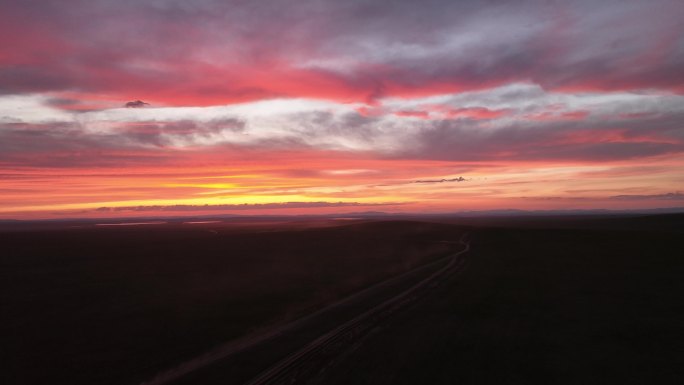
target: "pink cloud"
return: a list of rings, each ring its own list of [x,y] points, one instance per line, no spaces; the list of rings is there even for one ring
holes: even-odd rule
[[[410,4],[385,11],[385,22],[371,18],[365,25],[357,16],[369,5],[360,3],[346,8],[334,2],[321,2],[316,19],[304,4],[287,7],[274,3],[271,8],[280,14],[277,18],[268,7],[245,7],[242,13],[221,3],[201,2],[195,13],[169,3],[164,10],[140,0],[130,7],[100,2],[81,3],[74,7],[49,5],[40,8],[21,3],[2,5],[2,43],[0,50],[0,76],[4,92],[80,92],[84,98],[92,99],[102,95],[124,101],[140,98],[158,105],[212,105],[281,97],[301,97],[373,104],[381,97],[415,97],[490,88],[513,82],[533,82],[553,91],[601,91],[658,89],[682,92],[684,85],[679,38],[683,30],[674,15],[681,13],[681,6],[673,3],[659,7],[636,7],[627,11],[594,10],[590,2],[558,7],[512,7],[501,20],[490,20],[479,4],[462,8],[445,3],[431,9]],[[432,55],[397,54],[389,47],[416,44],[431,48],[445,29],[454,28],[453,18],[469,20],[475,36],[489,36],[466,52],[435,48]],[[518,28],[520,20],[532,22],[546,13],[562,15],[556,19],[545,18],[544,28],[534,35],[504,33],[507,28]],[[407,33],[415,13],[433,22],[415,34]],[[453,111],[457,115],[488,119],[496,116],[469,111]],[[106,17],[113,12],[121,13],[123,17]],[[364,46],[377,47],[368,53]],[[371,28],[379,22],[383,28]],[[585,24],[577,22],[586,16]]]
[[[402,117],[415,117],[420,118],[427,119],[430,117],[429,112],[425,111],[409,110],[400,110],[402,111],[397,111],[393,113],[396,115]]]
[[[492,119],[499,118],[506,115],[512,111],[509,109],[504,109],[492,110],[487,108],[481,107],[472,107],[470,108],[460,108],[454,109],[444,108],[440,108],[445,114],[448,118],[467,118],[479,120],[488,119]]]

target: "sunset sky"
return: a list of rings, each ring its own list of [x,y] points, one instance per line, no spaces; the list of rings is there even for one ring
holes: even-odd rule
[[[28,0],[0,2],[0,219],[225,214],[308,214],[374,211],[432,213],[501,209],[623,209],[684,207],[684,1],[314,1]]]

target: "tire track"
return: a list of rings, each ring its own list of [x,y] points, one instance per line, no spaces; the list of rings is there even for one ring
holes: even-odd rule
[[[260,374],[246,385],[260,385],[291,384],[300,383],[319,374],[326,367],[326,363],[332,360],[338,355],[344,352],[345,348],[374,328],[380,323],[390,317],[395,312],[411,303],[452,275],[462,270],[465,263],[463,256],[470,248],[469,243],[465,241],[466,233],[459,242],[466,247],[461,251],[453,254],[448,264],[441,269],[406,290],[374,307],[319,337],[300,350],[294,353]]]

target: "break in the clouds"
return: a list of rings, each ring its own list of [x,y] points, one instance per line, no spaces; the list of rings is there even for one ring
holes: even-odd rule
[[[496,2],[488,1],[269,1],[247,2],[204,0],[28,1],[0,3],[0,130],[1,212],[43,212],[73,208],[269,204],[292,202],[402,202],[406,210],[439,211],[455,208],[524,208],[530,202],[515,197],[563,196],[563,191],[586,191],[576,202],[666,204],[679,201],[668,193],[681,190],[684,149],[684,4],[677,0],[637,1]],[[236,179],[236,183],[181,182],[191,177]],[[122,183],[108,179],[113,175],[155,175]],[[606,199],[619,196],[654,197],[647,199]],[[562,199],[545,201],[561,205]]]
[[[283,203],[245,204],[217,205],[183,205],[161,206],[103,207],[94,210],[98,212],[120,212],[124,211],[145,212],[176,212],[199,211],[238,211],[257,210],[317,208],[332,207],[364,207],[383,206],[398,205],[395,203],[370,203],[348,202],[285,202]]]

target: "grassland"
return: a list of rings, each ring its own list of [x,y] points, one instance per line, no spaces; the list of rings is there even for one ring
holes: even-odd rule
[[[680,383],[684,375],[684,279],[684,260],[681,231],[652,231],[640,224],[658,222],[656,218],[614,221],[616,227],[630,229],[621,231],[611,230],[602,219],[598,224],[584,219],[580,226],[602,229],[586,230],[567,225],[552,230],[541,221],[522,229],[518,227],[481,228],[475,231],[467,269],[448,285],[380,329],[343,361],[311,383],[332,384],[671,384]]]
[[[0,292],[3,370],[0,374],[2,384],[137,384],[161,371],[238,337],[255,334],[298,318],[372,284],[425,265],[453,252],[453,243],[467,230],[471,246],[464,270],[350,344],[345,353],[333,358],[324,371],[307,379],[309,384],[662,384],[679,383],[684,376],[684,259],[681,252],[684,215],[636,217],[460,218],[415,218],[411,221],[364,221],[348,224],[338,221],[239,221],[188,225],[180,222],[137,227],[69,223],[13,226],[0,233],[2,275]],[[329,313],[296,330],[233,359],[217,362],[181,378],[177,384],[239,384],[346,319],[357,309],[353,307]],[[364,300],[369,305],[411,285],[411,275]]]
[[[0,234],[2,272],[0,301],[2,308],[2,384],[136,384],[151,377],[159,371],[202,353],[229,340],[290,320],[380,280],[399,274],[443,255],[448,246],[435,241],[452,232],[452,226],[412,222],[345,225],[340,222],[259,222],[255,223],[216,223],[191,225],[179,223],[145,226],[96,226],[70,223],[23,227],[20,231],[6,231]]]

